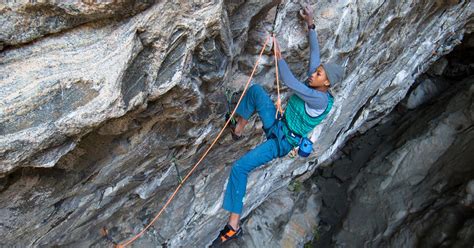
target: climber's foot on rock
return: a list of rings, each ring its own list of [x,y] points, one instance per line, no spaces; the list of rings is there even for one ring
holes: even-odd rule
[[[218,236],[213,242],[210,247],[211,248],[225,247],[227,245],[233,240],[238,239],[242,234],[242,229],[240,226],[236,231],[231,225],[227,224],[226,225],[220,232]]]
[[[230,132],[231,130],[232,139],[235,141],[242,139],[243,135],[242,135],[244,127],[249,122],[244,119],[240,117],[235,117],[229,124]],[[226,116],[226,121],[228,118],[228,116]]]

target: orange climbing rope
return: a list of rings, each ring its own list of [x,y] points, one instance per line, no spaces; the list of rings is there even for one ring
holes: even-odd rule
[[[272,35],[273,39],[274,54],[276,78],[277,86],[277,97],[276,106],[277,110],[275,114],[275,119],[277,119],[279,113],[282,117],[283,115],[283,110],[281,105],[280,88],[279,81],[277,57],[277,53],[275,48],[277,47],[277,43],[274,32]]]
[[[192,168],[178,185],[173,193],[158,213],[152,220],[149,224],[144,227],[140,232],[128,240],[122,243],[115,245],[115,247],[120,248],[124,247],[129,245],[145,233],[147,229],[153,225],[158,219],[170,203],[177,193],[182,186],[202,161],[204,159],[220,137],[230,122],[236,111],[251,81],[264,51],[267,45],[270,35],[268,35],[263,46],[261,50],[258,58],[254,66],[250,76],[238,101],[237,104],[232,112],[230,117],[226,122],[224,126],[220,131],[217,136],[195,165]]]

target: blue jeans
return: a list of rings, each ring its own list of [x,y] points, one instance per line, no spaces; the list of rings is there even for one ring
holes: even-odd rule
[[[236,112],[238,115],[247,120],[251,117],[254,112],[258,113],[263,125],[267,140],[250,151],[243,156],[233,164],[230,174],[224,198],[223,207],[226,210],[240,215],[243,207],[243,199],[245,195],[248,175],[252,170],[278,157],[282,157],[289,153],[293,147],[288,142],[283,132],[283,128],[284,122],[275,120],[276,108],[267,93],[262,86],[255,84],[250,87],[243,98]]]

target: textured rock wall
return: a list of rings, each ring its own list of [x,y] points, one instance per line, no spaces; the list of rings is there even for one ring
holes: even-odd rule
[[[93,1],[56,1],[56,2],[40,0],[41,1],[24,1],[6,1],[7,3],[0,5],[0,21],[3,27],[0,36],[0,50],[7,46],[14,46],[33,41],[41,37],[73,28],[85,23],[107,19],[122,19],[136,14],[144,10],[155,2],[146,0],[138,1],[132,1],[128,0],[116,2],[110,1],[104,1],[97,3]]]
[[[450,90],[436,101],[401,117],[399,113],[392,114],[384,123],[358,138],[347,147],[343,156],[328,168],[320,169],[314,179],[319,188],[323,204],[319,216],[321,220],[318,227],[322,234],[320,240],[314,240],[314,246],[319,247],[348,246],[386,247],[414,247],[418,246],[467,247],[474,239],[474,232],[464,227],[470,223],[474,213],[470,199],[470,181],[474,176],[474,171],[471,164],[473,143],[472,124],[474,123],[472,115],[472,76]]]
[[[470,197],[469,183],[474,177],[474,170],[472,166],[474,147],[474,135],[472,127],[474,123],[473,94],[474,77],[470,77],[449,89],[449,94],[445,94],[431,106],[427,106],[408,115],[390,125],[391,133],[377,147],[365,166],[348,186],[347,198],[349,202],[344,208],[348,211],[342,217],[340,229],[333,239],[336,246],[360,246],[377,247],[381,246],[396,247],[436,246],[449,247],[466,247],[474,241],[474,232],[468,229],[463,231],[463,226],[468,225],[474,214],[472,202],[465,200]],[[335,166],[335,170],[344,170]]]
[[[157,211],[177,184],[178,171],[182,175],[193,165],[223,124],[223,87],[241,88],[273,20],[276,3],[271,1],[155,2],[150,1],[139,4],[125,3],[79,7],[75,15],[70,12],[72,4],[47,4],[48,12],[43,14],[45,4],[2,4],[2,46],[0,66],[0,125],[1,223],[2,245],[32,246],[53,245],[100,246],[108,244],[98,233],[99,227],[108,226],[115,241],[121,241],[138,232]],[[472,30],[473,3],[466,1],[373,1],[369,2],[349,1],[313,3],[323,61],[335,61],[346,65],[346,78],[342,87],[336,90],[336,105],[329,117],[313,134],[318,140],[315,153],[310,160],[278,159],[256,171],[250,176],[244,216],[261,204],[274,191],[287,185],[291,178],[316,168],[315,157],[322,163],[329,162],[344,142],[358,130],[366,129],[376,123],[402,99],[413,82],[431,63],[458,44],[464,33]],[[210,242],[218,228],[224,223],[226,213],[220,209],[222,194],[232,161],[263,139],[261,128],[249,126],[246,139],[234,145],[228,136],[221,141],[186,184],[160,220],[136,244],[143,247],[164,244],[171,246],[202,246]],[[297,17],[300,3],[285,3],[278,16],[277,31],[283,54],[296,74],[303,75],[307,64],[308,47],[305,28]],[[268,48],[254,80],[273,89],[274,73],[271,52]],[[50,19],[41,19],[49,15],[68,21],[51,24]],[[18,24],[17,20],[39,20],[36,25]]]
[[[473,53],[474,35],[464,36],[462,43],[455,50],[432,65],[427,72],[416,79],[415,83],[403,101],[375,127],[350,139],[342,149],[341,157],[327,166],[319,166],[313,176],[301,184],[306,175],[294,180],[288,188],[292,193],[285,189],[276,191],[244,221],[244,239],[238,244],[244,247],[288,246],[287,241],[292,239],[291,245],[301,247],[306,240],[314,247],[435,247],[467,247],[474,242],[474,232],[471,225],[474,214],[473,202],[474,170],[471,164],[474,135],[471,130],[474,124],[473,108],[474,59]],[[302,215],[306,221],[297,221]]]
[[[374,247],[382,246],[397,247],[403,246],[410,247],[420,246],[427,247],[469,247],[474,241],[474,233],[470,226],[474,216],[471,185],[474,178],[474,170],[472,166],[474,146],[474,112],[473,105],[474,81],[472,49],[474,45],[474,35],[465,36],[462,44],[431,67],[428,73],[417,79],[417,84],[400,106],[397,112],[391,114],[386,122],[379,126],[372,136],[371,146],[365,145],[364,151],[352,150],[343,161],[354,161],[351,165],[361,171],[351,180],[346,180],[352,176],[341,177],[346,166],[342,162],[334,166],[332,174],[339,178],[337,184],[347,186],[347,203],[339,205],[340,218],[340,225],[333,225],[338,232],[332,238],[333,245],[344,246],[351,244]],[[410,106],[410,99],[425,99],[415,111],[407,111],[403,110]],[[364,157],[365,161],[359,158]]]

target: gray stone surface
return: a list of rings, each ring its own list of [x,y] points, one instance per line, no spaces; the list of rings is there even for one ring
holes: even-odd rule
[[[447,83],[434,82],[434,81],[428,78],[429,79],[422,80],[418,86],[410,93],[404,105],[407,109],[414,109],[427,102],[440,93],[449,86]]]
[[[66,11],[53,12],[54,19],[45,19],[51,12],[39,15],[46,4],[5,5],[1,6],[2,18],[8,18],[0,28],[2,46],[7,45],[0,53],[0,228],[1,246],[44,246],[101,247],[110,244],[98,234],[101,226],[107,226],[114,240],[123,241],[137,233],[148,223],[177,185],[177,170],[183,176],[208,146],[222,125],[225,108],[222,89],[226,87],[241,88],[256,58],[257,53],[273,21],[275,3],[270,1],[161,2],[135,7],[126,1],[122,4],[93,5],[79,11],[80,21]],[[244,216],[260,205],[275,190],[286,187],[293,178],[331,160],[349,137],[374,125],[404,97],[414,80],[435,61],[459,43],[465,32],[472,31],[473,4],[469,1],[366,1],[333,1],[313,2],[323,61],[334,61],[346,65],[346,77],[341,88],[335,90],[336,104],[328,119],[312,133],[318,141],[310,160],[280,158],[252,173],[249,180]],[[259,119],[253,119],[247,130],[245,140],[233,143],[227,134],[198,168],[160,219],[134,246],[204,246],[210,242],[226,220],[226,212],[220,209],[226,180],[232,162],[263,139],[261,129],[253,127]],[[305,27],[297,17],[300,3],[287,2],[277,18],[277,34],[285,57],[296,74],[303,79],[308,58],[308,47]],[[274,72],[271,50],[267,49],[254,80],[273,90]],[[109,18],[108,9],[117,10],[115,18]],[[67,9],[68,4],[59,4],[52,9]],[[421,177],[414,176],[409,179],[415,184]],[[131,6],[130,16],[121,14]],[[28,25],[29,20],[36,20],[37,26]],[[170,166],[174,156],[177,166]],[[285,88],[283,97],[289,96]]]
[[[469,44],[472,34],[465,37],[462,44],[451,53],[438,61],[446,61],[447,69],[440,75],[433,74],[431,68],[417,79],[421,84],[414,84],[406,98],[387,116],[377,125],[366,132],[352,137],[342,150],[341,157],[328,166],[319,166],[309,181],[321,189],[314,195],[322,199],[318,217],[317,233],[311,243],[313,247],[381,247],[412,247],[416,246],[429,247],[467,247],[474,241],[474,233],[471,228],[467,228],[474,216],[474,212],[472,207],[474,187],[471,150],[473,136],[470,131],[473,123],[472,103],[474,75],[466,70],[463,80],[458,78],[463,74],[452,75],[453,64],[468,65],[474,62],[470,54],[473,46]],[[405,149],[407,154],[415,154],[416,158],[405,158],[398,163],[409,164],[406,170],[395,174],[398,178],[402,174],[409,176],[418,172],[421,164],[430,170],[419,183],[400,183],[392,190],[379,189],[380,181],[392,180],[392,175],[385,173],[374,173],[374,167],[378,171],[388,171],[395,165],[386,159],[398,153],[398,149]],[[407,103],[426,79],[444,86],[443,90],[434,95],[429,95],[413,110],[407,110]],[[403,213],[407,211],[399,208],[399,201],[411,206],[418,204],[423,206],[422,211],[410,211],[404,219],[403,214],[390,219],[394,212]],[[433,148],[445,142],[445,134],[451,134],[452,138],[465,141],[442,144],[449,149],[442,153],[442,160],[432,159],[441,153]],[[447,118],[454,131],[433,132],[433,128],[444,123]],[[467,118],[456,124],[461,119],[448,117],[452,115],[459,116],[453,112],[463,113]],[[379,229],[381,225],[390,230],[381,234]],[[353,227],[354,232],[346,230],[347,222]],[[450,186],[439,181],[452,182]],[[411,149],[413,144],[417,144],[417,149]],[[438,142],[425,142],[432,139]],[[412,242],[406,243],[409,238]]]
[[[319,217],[332,228],[330,232],[323,234],[323,239],[314,243],[316,247],[450,247],[464,247],[474,241],[474,234],[472,228],[466,228],[474,216],[472,201],[471,187],[474,170],[472,166],[474,147],[474,135],[472,128],[474,121],[474,111],[472,101],[474,93],[474,78],[472,76],[456,84],[440,96],[431,100],[432,103],[401,116],[397,113],[392,114],[383,124],[376,127],[380,130],[371,130],[351,143],[351,153],[348,158],[352,161],[351,166],[360,171],[355,173],[344,169],[344,158],[339,159],[328,170],[335,171],[341,168],[346,174],[344,179],[335,184],[335,178],[342,177],[333,172],[327,180],[321,175],[316,175],[315,181],[319,188],[331,188],[333,193],[344,184],[348,186],[343,189],[341,202],[333,203],[341,198],[334,194],[322,192],[323,204]],[[357,161],[353,156],[360,153],[366,154],[367,160]],[[360,150],[354,149],[359,143],[365,146]],[[376,135],[381,135],[383,139],[378,139]],[[324,202],[324,198],[331,199]]]
[[[317,186],[313,184],[307,184],[303,185],[299,183],[298,189],[294,189],[290,192],[287,188],[280,189],[270,195],[263,204],[260,205],[249,217],[245,219],[242,226],[244,233],[242,239],[232,243],[229,247],[301,247],[313,238],[318,229],[318,217],[321,201]]]
[[[101,24],[106,25],[108,19],[124,19],[134,15],[144,10],[157,1],[151,0],[130,1],[132,0],[118,1],[50,1],[44,0],[24,1],[11,1],[7,0],[0,3],[0,23],[2,23],[2,31],[0,34],[0,51],[6,46],[15,46],[30,42],[47,35],[61,32],[89,22],[96,22],[102,20],[106,20]]]

